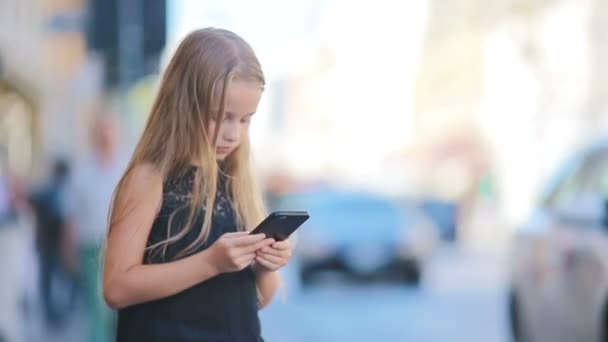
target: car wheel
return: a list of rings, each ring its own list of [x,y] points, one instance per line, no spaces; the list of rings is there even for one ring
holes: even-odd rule
[[[315,275],[315,270],[310,267],[304,267],[300,272],[300,276],[301,284],[304,286],[309,286],[313,283]]]
[[[403,264],[402,271],[402,276],[404,281],[408,284],[416,286],[420,285],[421,279],[421,272],[419,264],[415,261],[409,261]]]
[[[601,335],[599,341],[606,342],[608,341],[608,302],[606,302],[603,309],[601,323]]]
[[[508,305],[511,335],[514,342],[532,342],[531,338],[528,335],[528,333],[524,327],[525,326],[520,297],[517,294],[515,290],[511,290],[509,296],[509,301]]]

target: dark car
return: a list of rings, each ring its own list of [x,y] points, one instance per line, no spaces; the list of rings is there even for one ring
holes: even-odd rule
[[[428,198],[421,201],[420,207],[436,225],[439,231],[441,239],[447,241],[453,241],[457,240],[457,225],[459,210],[457,203],[451,201],[435,198]]]

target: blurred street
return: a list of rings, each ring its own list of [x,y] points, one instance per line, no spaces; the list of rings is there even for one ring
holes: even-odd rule
[[[500,260],[472,252],[459,251],[445,247],[432,261],[427,273],[424,277],[422,289],[409,288],[398,284],[348,284],[338,280],[326,282],[321,286],[308,289],[299,296],[290,296],[286,304],[277,301],[261,314],[265,339],[269,341],[301,342],[308,341],[445,341],[469,341],[502,342],[509,341],[506,325],[506,310],[503,293],[503,266]]]
[[[444,246],[431,261],[421,289],[393,283],[354,284],[329,275],[322,284],[314,285],[297,294],[290,270],[285,271],[285,281],[289,292],[285,304],[277,297],[272,305],[261,312],[262,327],[266,341],[295,342],[320,341],[415,341],[419,342],[462,341],[505,342],[509,341],[506,325],[506,311],[504,291],[504,267],[502,259],[469,250]],[[37,318],[26,324],[27,341],[40,341],[43,335],[46,341],[81,341],[84,335],[83,312],[76,312],[68,329],[57,334],[43,330],[43,323]]]
[[[155,249],[156,236],[173,236],[180,245],[190,238],[165,223],[162,209],[177,199],[191,205],[198,178],[175,182],[177,174],[194,175],[216,162],[225,182],[229,206],[216,206],[244,212],[257,207],[253,186],[240,187],[238,172],[249,170],[254,178],[240,185],[258,183],[267,211],[306,211],[310,217],[293,235],[289,262],[282,270],[285,288],[261,314],[263,338],[270,342],[363,341],[608,342],[608,66],[608,0],[533,1],[529,0],[316,1],[82,0],[1,0],[0,5],[0,342],[110,342],[116,331],[115,317],[102,294],[123,281],[102,283],[103,260],[132,260],[103,252],[109,237],[108,211],[131,171],[152,159],[169,158],[155,166],[163,173],[161,205],[150,228],[146,247]],[[179,54],[179,45],[209,27],[222,28],[246,41],[252,67],[234,67],[239,73],[254,69],[256,75],[211,76],[211,67],[191,56],[224,56],[203,38],[193,38],[195,53]],[[213,127],[243,129],[232,137],[216,136],[215,158],[202,162],[197,151]],[[231,84],[252,78],[261,85],[238,118],[231,107],[245,98]],[[259,215],[246,220],[226,223],[225,227],[251,229],[263,218]],[[220,104],[214,99],[217,83],[202,85],[225,77]],[[198,298],[182,302],[205,310],[209,301]],[[250,283],[250,302],[250,322],[255,322],[254,290]],[[194,148],[177,164],[178,153],[164,151]],[[176,310],[207,324],[212,322],[186,310]],[[217,292],[231,301],[237,297],[221,286]],[[217,115],[243,124],[226,127]],[[210,123],[199,134],[191,123]],[[147,277],[124,278],[148,285]],[[180,210],[166,207],[171,221]],[[150,124],[156,117],[176,123]],[[209,229],[216,230],[218,217],[213,215]],[[163,308],[156,319],[169,320]],[[173,186],[190,194],[176,196]],[[138,154],[138,145],[154,151]],[[188,128],[188,133],[178,134],[175,127]],[[137,296],[144,285],[131,288]],[[203,229],[199,224],[180,229]]]

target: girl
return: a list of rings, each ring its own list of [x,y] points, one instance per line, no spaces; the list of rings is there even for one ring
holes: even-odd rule
[[[202,29],[191,33],[180,44],[165,72],[147,124],[125,173],[118,184],[111,209],[103,278],[104,297],[109,306],[118,310],[117,341],[262,341],[257,310],[268,304],[276,291],[278,280],[277,270],[288,263],[291,253],[289,241],[276,242],[263,236],[248,233],[264,216],[262,201],[251,172],[248,132],[250,122],[257,108],[265,83],[259,62],[251,48],[243,39],[231,32],[219,29]]]

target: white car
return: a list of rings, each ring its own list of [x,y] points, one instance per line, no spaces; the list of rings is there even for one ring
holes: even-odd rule
[[[514,339],[521,342],[595,341],[608,341],[608,145],[608,140],[593,145],[578,153],[565,164],[549,184],[536,210],[528,222],[516,236],[512,252],[511,287],[509,302],[510,321]]]
[[[321,190],[297,193],[285,199],[286,209],[308,210],[311,218],[298,230],[295,255],[299,265],[301,279],[305,284],[313,281],[317,274],[326,271],[339,271],[358,278],[384,277],[397,278],[412,284],[419,284],[424,262],[439,242],[439,232],[433,221],[420,209],[411,204],[403,204],[398,201],[369,193],[352,191]]]

